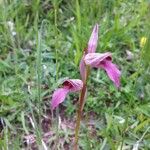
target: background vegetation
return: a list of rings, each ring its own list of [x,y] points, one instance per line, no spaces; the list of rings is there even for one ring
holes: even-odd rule
[[[121,84],[121,88],[118,92],[104,72],[99,70],[91,72],[91,77],[88,83],[88,94],[85,106],[84,115],[81,127],[79,146],[82,150],[119,150],[123,149],[130,150],[150,150],[150,70],[149,65],[150,61],[150,36],[149,32],[150,24],[150,2],[147,0],[63,0],[47,0],[43,1],[37,0],[0,0],[0,120],[0,149],[4,150],[35,149],[64,149],[68,150],[72,148],[74,133],[76,110],[76,106],[78,94],[69,95],[66,100],[54,114],[50,110],[50,106],[51,94],[64,78],[80,78],[79,69],[79,63],[83,49],[87,47],[87,43],[93,26],[96,22],[100,25],[99,40],[97,52],[104,52],[109,51],[113,53],[114,62],[119,65],[122,72]],[[142,37],[146,37],[146,45],[140,43]]]

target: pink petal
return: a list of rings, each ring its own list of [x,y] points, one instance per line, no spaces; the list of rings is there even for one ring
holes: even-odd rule
[[[67,79],[69,80],[65,80],[63,83],[64,88],[67,87],[68,87],[70,92],[74,92],[79,91],[81,90],[83,86],[83,82],[81,80],[77,79]]]
[[[113,81],[117,88],[120,86],[120,77],[121,73],[116,65],[112,63],[112,60],[111,53],[108,52],[103,54],[97,53],[90,53],[85,56],[85,60],[84,58],[86,64],[91,66],[92,67],[98,68],[102,68],[106,71],[109,78]]]
[[[107,60],[103,61],[105,62],[102,62],[101,66],[100,64],[101,68],[102,68],[106,71],[108,76],[114,83],[117,88],[121,87],[120,86],[120,79],[121,73],[118,68],[117,65],[113,64],[111,61]]]
[[[96,51],[98,38],[98,33],[99,27],[98,29],[98,25],[97,23],[94,27],[91,35],[88,43],[88,53],[94,53]]]
[[[60,88],[56,90],[53,94],[51,103],[52,111],[54,109],[61,103],[65,100],[66,96],[69,91],[69,89],[67,88]]]
[[[85,53],[81,59],[80,64],[80,74],[83,81],[85,80],[85,78],[86,66],[84,61]]]

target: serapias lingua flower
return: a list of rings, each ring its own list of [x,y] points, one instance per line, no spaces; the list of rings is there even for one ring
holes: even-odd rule
[[[54,110],[58,105],[64,101],[68,93],[72,92],[76,92],[81,90],[83,86],[83,84],[81,80],[77,79],[68,79],[66,80],[62,83],[62,87],[57,89],[58,90],[55,90],[52,96],[51,105],[52,110]]]
[[[107,53],[90,53],[85,56],[84,60],[86,65],[90,65],[91,67],[100,68],[104,69],[106,72],[108,76],[113,82],[118,89],[120,86],[120,79],[121,73],[117,66],[117,65],[112,63],[112,54],[109,52],[105,52]]]

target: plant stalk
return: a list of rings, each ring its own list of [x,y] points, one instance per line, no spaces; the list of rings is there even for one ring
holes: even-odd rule
[[[77,112],[77,118],[75,132],[75,143],[74,150],[75,150],[79,149],[76,147],[78,147],[78,143],[79,135],[78,137],[79,133],[80,125],[82,114],[82,110],[84,102],[84,99],[86,91],[86,84],[84,84],[83,87],[83,89],[82,89],[79,101],[79,108]]]
[[[74,150],[78,150],[78,144],[79,134],[80,124],[82,117],[82,111],[84,106],[85,98],[86,91],[87,87],[87,81],[89,73],[90,70],[88,69],[90,69],[89,66],[86,66],[85,79],[83,82],[83,88],[82,88],[79,100],[79,107],[77,113],[77,118],[75,132],[75,139]]]

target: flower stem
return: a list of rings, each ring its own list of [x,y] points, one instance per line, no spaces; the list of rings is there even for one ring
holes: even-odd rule
[[[86,91],[87,87],[87,80],[89,73],[89,68],[90,67],[86,66],[85,81],[84,79],[83,87],[81,91],[80,97],[79,100],[79,108],[77,112],[77,118],[75,132],[75,141],[74,150],[78,150],[78,144],[79,134],[80,124],[82,116],[82,111],[84,106],[85,98]]]

